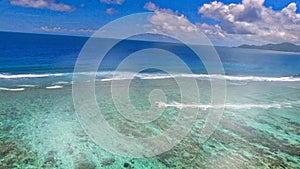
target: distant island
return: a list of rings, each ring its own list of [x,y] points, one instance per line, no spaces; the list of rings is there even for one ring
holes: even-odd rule
[[[257,45],[248,45],[244,44],[237,47],[238,48],[256,49],[269,50],[279,51],[292,52],[300,52],[300,45],[296,45],[292,43],[284,42],[286,43],[274,44],[268,44],[259,46]]]

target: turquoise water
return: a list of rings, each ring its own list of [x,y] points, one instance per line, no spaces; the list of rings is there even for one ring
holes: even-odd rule
[[[104,57],[101,68],[97,74],[95,90],[96,100],[105,119],[115,130],[129,137],[144,137],[155,136],[172,127],[180,110],[197,110],[197,119],[187,136],[171,150],[150,158],[137,158],[123,157],[105,150],[92,141],[86,133],[80,123],[75,110],[72,94],[72,85],[77,83],[72,80],[74,66],[79,53],[87,38],[60,36],[25,34],[0,32],[0,37],[5,40],[0,43],[0,169],[21,168],[21,169],[32,168],[90,169],[95,168],[157,168],[161,169],[170,168],[300,168],[300,53],[292,53],[220,47],[215,47],[225,68],[225,75],[213,74],[208,76],[201,62],[186,46],[178,44],[146,42],[138,41],[122,41]],[[181,102],[180,88],[171,76],[156,70],[147,70],[139,73],[130,84],[130,102],[137,110],[144,111],[150,109],[149,95],[153,89],[162,89],[165,93],[166,101],[158,100],[163,111],[159,117],[150,123],[145,124],[135,123],[124,118],[117,110],[111,96],[111,83],[115,81],[121,82],[127,80],[133,72],[117,72],[113,78],[113,71],[120,62],[130,54],[146,48],[158,48],[167,50],[176,54],[187,64],[194,74],[186,74],[176,71],[176,78],[180,78],[187,82],[191,79],[196,79],[199,89],[200,103]],[[216,107],[211,107],[211,80],[225,79],[227,83],[227,93],[224,113],[216,129],[204,143],[200,142],[201,133],[211,109]],[[149,53],[141,59],[130,64],[139,66],[149,62],[154,53]],[[194,98],[196,91],[191,90],[185,101]],[[76,72],[85,77],[91,72]],[[172,70],[176,70],[176,66],[169,60]],[[158,59],[157,64],[164,65],[163,59]],[[82,92],[83,99],[87,93]],[[200,107],[204,105],[208,108]]]
[[[141,159],[127,158],[112,154],[104,150],[89,139],[80,125],[73,106],[71,84],[59,89],[27,88],[23,91],[1,91],[0,114],[1,144],[0,153],[0,168],[138,168],[298,168],[300,164],[300,129],[300,101],[300,84],[296,82],[255,82],[241,83],[228,83],[227,104],[241,105],[246,104],[280,104],[282,107],[250,108],[226,108],[222,119],[218,128],[205,143],[200,144],[196,141],[205,120],[208,110],[199,110],[197,122],[187,137],[171,150],[155,157]],[[179,109],[172,107],[168,107],[162,116],[151,124],[140,126],[126,122],[113,107],[107,93],[111,82],[97,82],[96,88],[98,104],[105,105],[100,108],[104,111],[104,115],[111,125],[123,134],[132,133],[143,135],[149,135],[157,133],[171,125]],[[157,80],[144,80],[131,86],[133,92],[132,97],[132,104],[141,109],[147,109],[148,105],[146,88],[159,86],[166,89],[169,102],[179,99],[178,90],[171,79],[159,79]],[[200,92],[204,104],[210,97],[210,85],[209,81],[199,79]]]

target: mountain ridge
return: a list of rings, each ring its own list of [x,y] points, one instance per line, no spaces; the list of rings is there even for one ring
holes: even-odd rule
[[[292,44],[294,43],[285,42],[284,43],[274,44],[257,45],[250,45],[244,44],[237,47],[238,48],[257,49],[266,50],[280,51],[289,52],[300,52],[300,45]]]

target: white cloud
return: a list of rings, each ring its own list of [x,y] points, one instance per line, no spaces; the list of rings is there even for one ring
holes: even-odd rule
[[[151,2],[147,2],[144,6],[144,8],[150,11],[154,11],[159,9],[159,7],[155,5],[155,4]]]
[[[144,9],[146,9],[150,11],[153,11],[158,13],[158,12],[162,13],[166,13],[176,15],[178,14],[178,11],[176,11],[174,12],[173,10],[164,8],[161,8],[155,4],[151,2],[147,2],[144,6]]]
[[[212,26],[204,23],[203,24],[197,23],[196,25],[192,23],[188,20],[188,18],[181,14],[180,15],[178,11],[174,11],[170,9],[161,8],[155,4],[151,2],[149,2],[144,5],[144,8],[150,11],[154,11],[156,13],[150,17],[149,16],[149,21],[154,27],[151,33],[158,33],[173,34],[179,37],[193,39],[196,33],[202,32],[206,35],[211,39],[224,39],[226,35],[222,29],[217,25]]]
[[[220,2],[215,1],[208,4],[205,4],[199,8],[199,12],[202,16],[214,19],[220,21],[220,25],[222,30],[227,34],[233,35],[240,36],[249,40],[252,40],[268,42],[281,42],[286,41],[300,43],[300,14],[295,13],[297,8],[296,3],[291,3],[280,11],[275,11],[272,9],[264,6],[264,0],[243,0],[241,4],[224,4]]]
[[[179,15],[177,11],[175,12],[170,9],[163,9],[151,2],[149,2],[145,4],[144,8],[148,10],[156,12],[155,13],[155,14],[150,16],[148,21],[152,24],[153,28],[151,33],[168,34],[173,34],[179,37],[184,37],[188,35],[186,34],[190,34],[198,31],[197,26],[192,24],[184,15]]]
[[[50,28],[46,26],[42,26],[40,29],[40,30],[48,32],[57,32],[66,31],[66,29],[62,29],[61,27],[54,27]]]
[[[209,36],[212,39],[222,39],[226,38],[226,33],[223,31],[219,25],[209,25],[205,23],[197,23],[196,25],[204,34]]]
[[[71,29],[68,31],[78,33],[85,33],[90,34],[95,32],[97,30],[89,29]]]
[[[119,12],[115,9],[113,8],[109,8],[105,10],[105,14],[112,15],[116,14],[117,13]]]
[[[176,15],[172,15],[161,12],[156,12],[154,16],[153,14],[149,19],[149,20],[152,24],[156,25],[156,32],[161,31],[166,33],[171,32],[178,32],[185,33],[196,32],[198,31],[196,26],[189,22],[189,20],[183,15],[180,16]]]
[[[41,28],[40,26],[40,30],[44,31],[45,32],[54,32],[67,33],[71,32],[72,33],[79,33],[90,34],[95,32],[97,30],[89,29],[69,29],[58,27],[52,27],[42,26]]]
[[[100,0],[100,2],[108,4],[112,4],[121,5],[123,4],[125,0]]]
[[[10,4],[17,6],[28,7],[35,8],[46,9],[55,10],[53,11],[69,12],[75,10],[75,8],[69,5],[62,3],[57,3],[53,0],[10,0]]]

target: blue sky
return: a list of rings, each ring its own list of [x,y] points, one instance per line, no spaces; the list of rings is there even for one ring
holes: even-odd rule
[[[167,12],[179,16],[184,16],[185,19],[207,35],[215,44],[242,43],[249,43],[280,42],[287,41],[296,43],[300,42],[300,7],[300,0],[221,0],[217,1],[205,0],[142,0],[42,0],[4,0],[0,2],[0,31],[27,32],[36,33],[59,34],[89,36],[97,29],[115,19],[131,14],[141,12],[153,11],[157,13]]]

